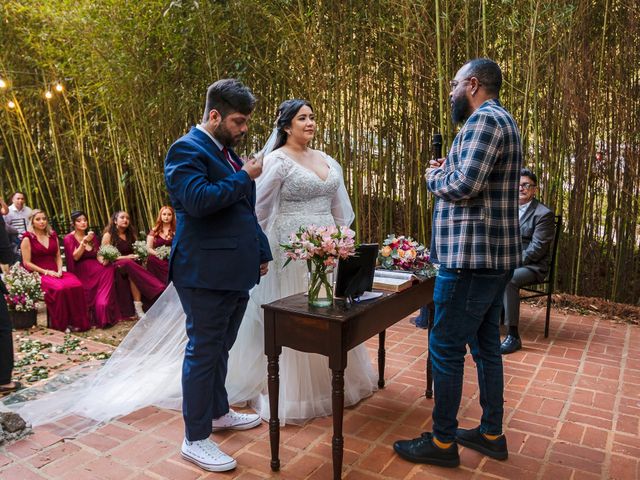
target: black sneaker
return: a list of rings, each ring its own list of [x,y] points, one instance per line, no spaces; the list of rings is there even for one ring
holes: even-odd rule
[[[445,449],[439,447],[434,444],[432,439],[433,437],[431,432],[425,432],[418,438],[411,440],[399,440],[394,443],[394,449],[397,454],[404,459],[416,463],[422,463],[451,468],[459,467],[460,461],[457,446],[455,442],[449,447]]]
[[[480,426],[473,429],[457,429],[456,434],[456,442],[466,447],[477,451],[485,455],[498,460],[506,460],[508,457],[508,452],[506,438],[503,434],[495,440],[488,440],[480,431]]]

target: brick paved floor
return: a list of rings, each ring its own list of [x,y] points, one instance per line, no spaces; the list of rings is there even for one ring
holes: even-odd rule
[[[522,324],[524,349],[506,358],[505,369],[506,401],[505,422],[510,452],[508,461],[500,462],[488,459],[468,449],[461,448],[461,467],[454,470],[408,463],[394,455],[391,446],[395,439],[411,437],[430,429],[432,401],[423,398],[426,345],[425,331],[414,328],[406,319],[387,332],[387,387],[345,412],[344,429],[345,435],[344,478],[353,480],[378,479],[420,480],[433,478],[462,479],[494,478],[517,479],[640,479],[640,328],[590,316],[581,316],[553,310],[550,339],[543,338],[544,309],[524,305]],[[331,418],[316,419],[303,426],[286,426],[281,432],[281,472],[273,475],[269,469],[268,429],[266,425],[250,431],[214,435],[224,450],[237,458],[239,466],[233,473],[207,474],[178,457],[183,428],[180,413],[149,407],[112,422],[92,433],[73,439],[60,438],[51,427],[38,428],[33,436],[0,450],[0,479],[176,479],[229,478],[246,480],[267,478],[324,480],[331,478]],[[468,356],[460,421],[463,427],[476,426],[480,412],[474,365]],[[374,359],[378,342],[371,340],[368,344]]]

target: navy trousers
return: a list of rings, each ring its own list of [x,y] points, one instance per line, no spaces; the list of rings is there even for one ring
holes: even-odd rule
[[[4,296],[0,290],[0,384],[9,384],[12,380],[12,372],[14,365],[14,359],[12,337],[12,326]]]
[[[221,291],[193,288],[175,287],[186,315],[186,330],[188,338],[182,370],[183,412],[186,438],[191,442],[208,438],[212,431],[212,420],[220,417],[229,411],[229,407],[225,385],[229,352],[235,341],[240,324],[245,312],[249,296],[248,291]]]

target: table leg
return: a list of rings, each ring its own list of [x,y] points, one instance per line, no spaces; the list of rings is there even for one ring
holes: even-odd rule
[[[386,330],[384,330],[379,333],[378,363],[379,376],[378,383],[378,387],[382,389],[385,385],[384,375],[385,365],[385,357],[386,353],[385,348]]]
[[[342,433],[344,405],[344,370],[332,370],[332,396],[333,428],[332,449],[334,480],[338,480],[341,478],[343,458],[344,439]]]
[[[272,471],[277,471],[280,469],[279,450],[279,442],[280,438],[279,429],[278,407],[279,399],[279,355],[268,356],[268,387],[270,411],[269,430],[269,435],[271,450],[271,467]]]
[[[433,389],[432,366],[430,348],[429,344],[428,352],[426,370],[426,386],[425,397],[429,399],[433,398]],[[428,306],[429,310],[429,318],[427,326],[428,341],[430,337],[429,337],[433,324],[435,312],[434,304],[431,304]]]

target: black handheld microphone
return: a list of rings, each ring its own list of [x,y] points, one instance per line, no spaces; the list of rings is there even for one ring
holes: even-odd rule
[[[432,226],[431,238],[429,252],[430,250],[430,259],[432,263],[438,263],[437,252],[435,241],[435,237],[433,229],[435,222],[435,206],[437,201],[437,197],[434,197],[433,201],[432,222],[431,226]],[[442,136],[440,132],[433,134],[432,141],[432,151],[433,159],[436,160],[440,159],[442,156]]]
[[[442,135],[439,133],[434,133],[432,139],[432,151],[433,159],[437,160],[442,157]]]

